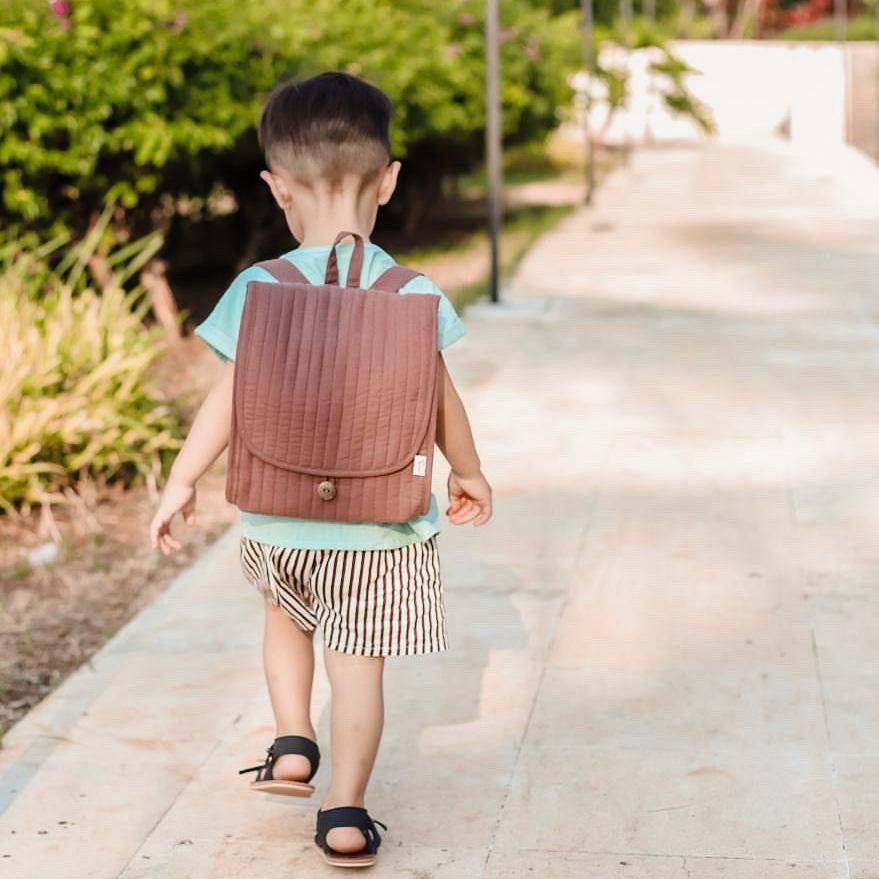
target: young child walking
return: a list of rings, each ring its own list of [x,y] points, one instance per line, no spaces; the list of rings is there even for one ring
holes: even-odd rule
[[[365,796],[383,728],[383,670],[385,657],[439,652],[448,648],[444,603],[437,552],[438,502],[431,493],[428,510],[404,522],[340,521],[244,511],[240,514],[240,558],[244,575],[265,598],[264,667],[277,733],[263,764],[241,772],[257,772],[252,790],[309,797],[321,756],[309,711],[314,669],[313,632],[321,626],[324,659],[331,690],[331,774],[317,817],[315,842],[329,863],[340,866],[373,865],[382,838],[365,807]],[[367,288],[383,276],[407,279],[399,293],[437,296],[436,345],[439,352],[462,336],[464,328],[448,299],[427,277],[388,273],[396,264],[391,256],[369,240],[379,207],[387,203],[394,191],[401,163],[391,160],[389,138],[391,103],[383,92],[360,79],[341,73],[328,73],[281,85],[269,96],[258,126],[268,169],[261,173],[299,246],[280,257],[311,284],[320,286],[334,271],[351,286]],[[196,333],[223,361],[223,371],[198,411],[184,445],[173,464],[149,531],[152,545],[167,554],[180,547],[170,528],[177,512],[189,526],[195,523],[196,483],[229,444],[233,421],[233,374],[248,286],[277,280],[271,264],[251,266],[234,280]],[[446,514],[450,523],[483,525],[492,514],[491,489],[483,474],[465,410],[439,354],[437,361],[435,442],[450,465]],[[324,501],[335,495],[335,482],[326,479],[316,487]],[[346,289],[343,295],[379,295]],[[355,242],[336,243],[342,232]]]

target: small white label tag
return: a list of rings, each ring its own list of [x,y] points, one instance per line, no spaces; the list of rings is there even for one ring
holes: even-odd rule
[[[423,455],[415,455],[413,462],[413,475],[418,476],[425,476],[426,470],[427,456]]]

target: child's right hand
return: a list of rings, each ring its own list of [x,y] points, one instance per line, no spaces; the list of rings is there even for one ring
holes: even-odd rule
[[[472,521],[475,526],[481,526],[489,520],[492,514],[492,489],[481,472],[474,476],[464,477],[452,471],[449,476],[448,483],[449,505],[446,514],[452,524],[461,525]]]
[[[195,509],[196,493],[195,486],[169,479],[162,493],[158,507],[149,527],[150,538],[153,548],[159,548],[165,556],[180,548],[181,544],[172,536],[170,528],[172,519],[178,512],[182,513],[184,521],[187,525],[195,525]]]

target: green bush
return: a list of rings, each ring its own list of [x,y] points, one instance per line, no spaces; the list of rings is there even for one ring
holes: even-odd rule
[[[440,200],[448,178],[472,172],[480,166],[484,149],[484,0],[345,0],[262,0],[253,4],[229,0],[70,0],[70,22],[60,21],[43,2],[9,0],[0,6],[0,224],[7,232],[31,229],[46,237],[62,230],[84,236],[108,201],[118,205],[113,227],[134,238],[160,228],[176,255],[172,267],[199,276],[206,267],[224,272],[234,268],[228,255],[245,264],[274,249],[269,236],[288,233],[271,207],[258,173],[263,165],[254,127],[265,94],[277,80],[335,68],[364,76],[384,88],[396,105],[391,146],[404,165],[399,191],[385,215],[387,222],[411,233]],[[570,105],[569,75],[581,64],[578,13],[568,2],[551,6],[536,0],[505,0],[501,5],[501,52],[504,141],[507,148],[541,142]],[[209,255],[192,242],[195,221],[216,220],[220,203],[226,211],[216,252]],[[615,93],[625,91],[617,71],[598,71]],[[686,110],[688,99],[675,80],[668,101]],[[230,191],[235,199],[211,198]]]
[[[127,293],[122,284],[155,250],[159,241],[148,238],[108,256],[112,279],[100,293],[89,283],[87,265],[107,221],[104,217],[88,240],[66,252],[56,269],[49,266],[50,257],[59,257],[59,241],[40,248],[6,247],[0,254],[0,347],[6,360],[0,374],[0,507],[8,513],[23,505],[56,503],[64,500],[62,488],[81,476],[129,479],[159,472],[167,455],[179,446],[180,420],[148,378],[148,369],[163,348],[161,330],[145,330],[142,321],[147,305],[138,289]]]
[[[837,39],[837,29],[835,20],[831,18],[825,18],[810,24],[788,28],[779,32],[773,38],[794,41],[833,41]],[[862,13],[848,20],[846,38],[850,41],[871,41],[877,39],[877,25],[875,15],[870,13]]]
[[[104,0],[72,0],[71,26],[65,30],[43,3],[11,0],[0,10],[0,168],[3,209],[10,219],[36,228],[85,230],[110,199],[129,209],[155,207],[163,192],[203,192],[213,179],[208,157],[233,149],[241,135],[252,127],[260,94],[271,86],[284,63],[263,35],[268,25],[255,4],[243,4],[230,0],[178,3],[144,0],[121,3]]]
[[[125,223],[136,230],[148,230],[184,196],[205,198],[218,186],[232,190],[243,204],[261,185],[256,177],[261,163],[253,129],[264,95],[279,78],[337,68],[361,74],[385,88],[397,107],[392,140],[396,154],[409,158],[409,180],[422,184],[470,167],[481,157],[483,124],[483,4],[478,0],[444,4],[415,0],[268,0],[258,3],[186,0],[72,0],[68,28],[41,2],[10,0],[0,8],[0,204],[9,222],[35,229],[85,231],[110,198],[126,209]],[[506,0],[503,45],[505,133],[511,144],[541,137],[556,123],[556,107],[566,101],[569,50],[560,51],[559,40],[576,46],[577,35],[553,26],[555,18],[528,0]]]

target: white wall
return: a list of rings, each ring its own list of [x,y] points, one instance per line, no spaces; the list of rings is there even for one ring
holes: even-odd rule
[[[876,100],[851,100],[857,90],[852,65],[852,53],[873,53],[879,71],[879,45],[861,44],[847,47],[832,43],[741,41],[677,41],[671,44],[674,52],[698,72],[688,78],[690,91],[711,109],[721,138],[734,140],[781,136],[811,148],[843,144],[856,128],[850,118],[855,106],[859,114],[877,115]],[[671,116],[656,92],[654,80],[648,70],[652,50],[640,50],[625,57],[611,51],[602,60],[629,65],[632,95],[629,107],[616,115],[605,137],[610,142],[696,139],[704,136],[695,124],[686,118]],[[590,119],[598,130],[606,120],[607,110],[599,101]],[[860,128],[872,130],[870,120]]]

